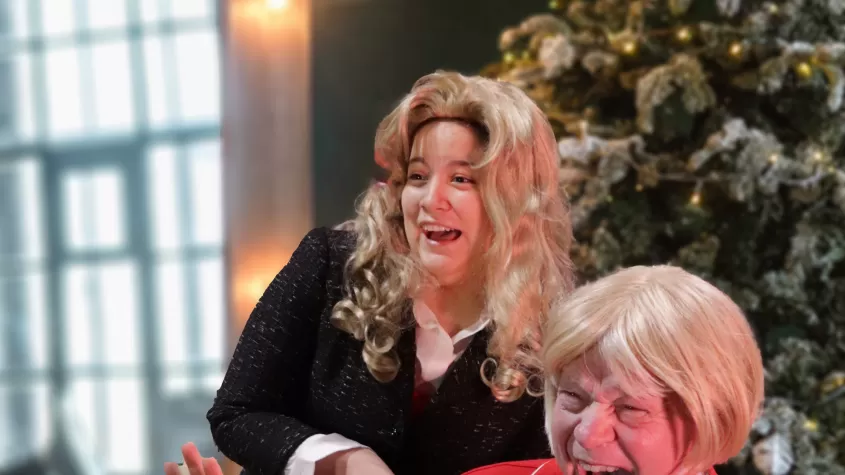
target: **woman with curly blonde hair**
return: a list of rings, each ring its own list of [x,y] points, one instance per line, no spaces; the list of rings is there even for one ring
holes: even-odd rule
[[[258,303],[247,324],[208,418],[216,444],[225,455],[253,474],[458,474],[480,465],[549,455],[543,425],[542,387],[539,364],[540,329],[552,300],[572,288],[570,223],[558,180],[558,156],[554,134],[540,109],[518,88],[502,82],[438,71],[418,80],[411,91],[381,123],[376,134],[376,156],[391,175],[385,184],[370,188],[359,202],[356,219],[339,229],[318,228],[310,232]],[[205,473],[198,453],[190,446],[184,455],[193,475]],[[167,473],[179,473],[172,464]]]

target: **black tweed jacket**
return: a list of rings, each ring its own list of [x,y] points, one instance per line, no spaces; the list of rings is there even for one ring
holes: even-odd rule
[[[513,403],[498,403],[478,376],[488,339],[484,332],[478,334],[463,355],[451,367],[438,390],[422,414],[412,421],[410,414],[414,382],[416,348],[413,325],[401,335],[399,347],[401,371],[391,383],[378,383],[368,372],[361,356],[362,343],[332,326],[329,319],[333,305],[342,297],[343,267],[354,245],[354,234],[319,227],[307,234],[282,271],[276,276],[250,316],[213,405],[207,414],[214,440],[221,452],[244,468],[244,472],[253,475],[281,475],[289,458],[307,437],[322,433],[337,433],[370,447],[399,475],[457,475],[479,466],[506,461],[551,457],[543,428],[543,400],[527,395]]]

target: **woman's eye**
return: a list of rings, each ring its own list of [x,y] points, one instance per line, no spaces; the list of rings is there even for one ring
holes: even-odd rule
[[[459,176],[458,176],[454,178],[455,181],[459,183],[473,183],[473,180],[467,177]]]
[[[562,390],[564,391],[560,391],[560,393],[566,401],[580,401],[580,397],[577,393],[570,391]]]
[[[408,175],[408,179],[411,180],[422,180],[423,178],[423,176],[419,173],[411,173]]]

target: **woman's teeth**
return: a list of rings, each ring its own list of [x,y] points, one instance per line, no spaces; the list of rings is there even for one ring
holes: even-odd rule
[[[456,240],[461,234],[461,232],[457,230],[436,225],[425,225],[422,229],[427,239],[439,242]]]
[[[627,474],[628,472],[624,470],[617,467],[587,464],[579,461],[579,465],[586,471],[594,474],[597,473],[605,473],[614,475],[619,474]]]

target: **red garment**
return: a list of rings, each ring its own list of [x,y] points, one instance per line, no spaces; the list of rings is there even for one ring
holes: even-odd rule
[[[434,389],[430,383],[423,382],[417,385],[414,390],[412,400],[412,409],[411,413],[413,419],[420,415],[431,399]]]
[[[564,475],[554,459],[540,459],[538,460],[518,461],[501,463],[477,468],[463,474],[464,475]],[[708,475],[718,475],[712,467],[708,472]]]

